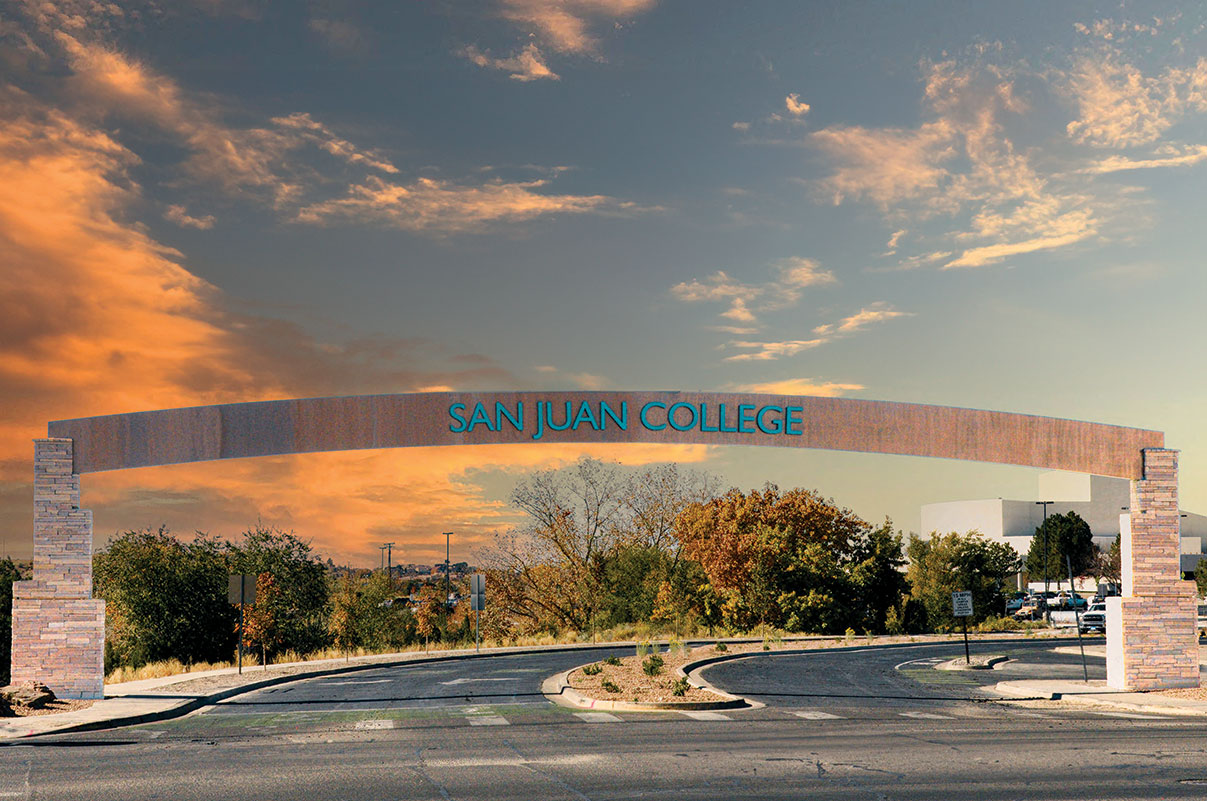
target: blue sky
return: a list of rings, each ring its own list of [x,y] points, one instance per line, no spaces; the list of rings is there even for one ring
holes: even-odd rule
[[[190,3],[7,3],[0,7],[0,261],[12,275],[1,292],[0,379],[8,411],[0,429],[0,550],[27,551],[30,442],[50,419],[204,403],[437,388],[768,389],[997,409],[1161,429],[1183,454],[1183,507],[1207,509],[1207,427],[1202,423],[1203,171],[1207,161],[1205,15],[1200,4],[727,3],[624,0],[256,4],[212,0]],[[744,449],[548,448],[344,454],[136,471],[85,478],[85,504],[96,510],[98,534],[162,523],[228,535],[259,519],[298,530],[326,553],[369,564],[381,539],[406,542],[418,561],[432,558],[451,519],[469,551],[511,520],[506,489],[528,470],[561,465],[583,452],[628,463],[681,458],[739,485],[813,486],[873,521],[889,515],[905,530],[916,528],[919,504],[963,497],[1033,497],[1034,471],[892,457]]]

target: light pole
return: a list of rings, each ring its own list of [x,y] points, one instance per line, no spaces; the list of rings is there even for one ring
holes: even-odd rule
[[[450,539],[453,532],[445,532],[444,535],[446,538],[446,562],[445,564],[446,584],[445,610],[447,615],[449,597],[450,599],[451,593],[450,554]]]
[[[392,591],[392,550],[393,542],[390,542],[383,545],[386,550],[386,561],[387,581],[387,585]]]
[[[1048,589],[1049,585],[1048,568],[1049,557],[1048,544],[1048,532],[1046,527],[1047,507],[1054,501],[1037,501],[1035,505],[1041,505],[1043,508],[1043,523],[1041,527],[1043,531],[1044,593],[1043,597],[1044,603],[1044,612],[1045,620],[1050,620],[1050,614],[1048,608]]]

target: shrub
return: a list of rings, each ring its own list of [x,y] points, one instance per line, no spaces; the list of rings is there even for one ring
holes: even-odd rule
[[[636,644],[636,655],[638,659],[644,658],[651,650],[651,644],[647,641],[643,641]]]
[[[717,642],[714,646],[714,650],[722,653],[727,652],[728,649],[726,644],[723,642]]]
[[[672,694],[677,697],[681,697],[685,696],[690,686],[688,680],[684,677],[674,681],[671,686]]]
[[[606,692],[613,693],[618,693],[621,691],[620,687],[609,679],[606,678],[601,681],[601,686]]]
[[[649,676],[655,676],[659,674],[663,668],[664,662],[663,658],[657,654],[652,654],[644,660],[642,664],[643,672]]]
[[[602,660],[605,665],[614,666],[618,666],[622,663],[619,658],[615,656],[609,656]]]
[[[593,664],[585,665],[582,669],[583,674],[590,676],[597,675],[601,673],[603,669],[602,665],[594,662]]]

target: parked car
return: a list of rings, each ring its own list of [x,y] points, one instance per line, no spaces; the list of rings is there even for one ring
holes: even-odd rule
[[[1070,610],[1077,609],[1083,609],[1088,606],[1088,602],[1085,598],[1067,591],[1061,591],[1054,601],[1050,602],[1050,606],[1054,609]]]
[[[1016,612],[1023,606],[1029,597],[1027,593],[1023,592],[1015,592],[1007,600],[1005,606],[1005,613],[1010,614]]]
[[[1028,598],[1018,610],[1013,613],[1013,617],[1018,620],[1035,620],[1043,616],[1044,610],[1043,598]]]
[[[1080,621],[1079,630],[1081,634],[1087,634],[1093,632],[1098,632],[1105,633],[1106,625],[1106,607],[1105,603],[1096,603],[1089,606],[1088,610],[1080,616]]]

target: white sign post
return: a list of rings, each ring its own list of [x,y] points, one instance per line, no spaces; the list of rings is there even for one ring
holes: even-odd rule
[[[968,642],[967,620],[973,613],[972,593],[969,591],[957,591],[952,593],[953,616],[961,619],[963,625],[963,629],[966,658],[966,663],[970,665],[970,658]]]

